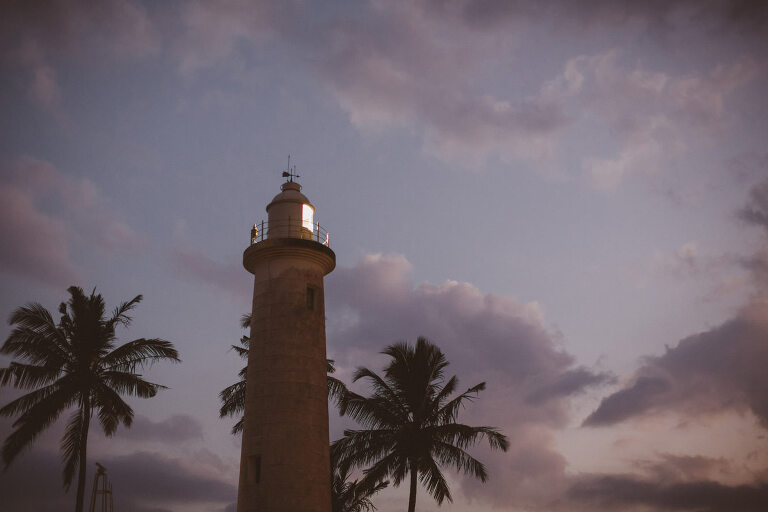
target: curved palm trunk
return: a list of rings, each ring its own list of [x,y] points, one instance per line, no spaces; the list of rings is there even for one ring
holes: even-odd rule
[[[411,473],[410,486],[410,491],[408,512],[414,512],[415,508],[417,488],[417,471],[412,463],[410,473]]]
[[[84,497],[86,478],[86,462],[87,442],[90,419],[90,400],[86,399],[83,405],[82,416],[82,420],[83,430],[81,435],[79,459],[79,467],[78,482],[75,512],[83,512]]]

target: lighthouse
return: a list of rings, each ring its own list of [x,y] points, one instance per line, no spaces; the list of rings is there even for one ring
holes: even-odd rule
[[[243,265],[254,277],[247,383],[237,507],[237,512],[331,512],[325,323],[323,278],[335,268],[335,255],[329,246],[329,234],[314,220],[315,208],[302,192],[292,173],[283,173],[288,179],[267,207],[268,221],[253,226],[249,245],[243,255]]]

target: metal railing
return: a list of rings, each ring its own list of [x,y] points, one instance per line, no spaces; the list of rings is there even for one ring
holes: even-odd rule
[[[286,221],[268,223],[267,221],[262,221],[258,224],[254,224],[251,230],[250,245],[264,241],[271,238],[296,238],[310,240],[320,243],[326,246],[330,247],[330,237],[329,232],[318,223],[309,223],[300,219],[294,220],[290,218]]]

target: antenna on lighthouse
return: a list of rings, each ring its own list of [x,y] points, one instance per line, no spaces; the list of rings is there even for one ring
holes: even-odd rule
[[[286,170],[282,172],[282,177],[287,178],[289,182],[293,182],[295,177],[299,179],[300,175],[296,174],[296,168],[295,164],[291,169],[290,162],[290,155],[288,155],[288,163],[287,168]]]

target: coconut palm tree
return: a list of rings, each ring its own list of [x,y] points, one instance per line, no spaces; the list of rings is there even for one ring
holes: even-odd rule
[[[221,418],[237,416],[238,420],[233,426],[231,431],[233,435],[243,432],[243,418],[246,396],[246,387],[247,365],[238,372],[240,380],[222,390],[219,395],[222,404],[219,411]],[[346,386],[337,378],[327,375],[328,398],[339,401],[346,390]],[[243,335],[240,340],[240,346],[231,345],[232,349],[247,363],[249,352],[249,337]],[[251,321],[251,314],[244,314],[241,318],[241,328],[249,328]],[[327,359],[327,373],[331,374],[335,372],[334,361]]]
[[[441,350],[423,337],[419,337],[415,346],[402,342],[388,346],[382,353],[392,357],[382,377],[367,368],[358,368],[353,380],[368,379],[374,393],[367,398],[352,392],[345,393],[341,401],[341,413],[348,414],[364,426],[366,430],[345,430],[344,437],[332,443],[332,457],[338,457],[342,469],[354,466],[366,467],[362,483],[378,482],[390,477],[396,487],[410,475],[409,512],[414,512],[418,479],[439,505],[445,500],[453,500],[440,466],[451,466],[485,482],[488,476],[484,465],[464,450],[485,438],[492,449],[508,450],[508,440],[496,428],[485,426],[474,427],[457,423],[458,412],[465,402],[472,401],[485,386],[484,382],[471,387],[461,394],[451,398],[458,385],[458,379],[454,376],[445,381],[444,370],[449,364]]]
[[[87,444],[90,421],[95,413],[107,437],[113,435],[120,423],[130,427],[134,411],[119,395],[131,395],[146,398],[153,397],[163,386],[146,381],[137,371],[159,360],[179,361],[178,354],[170,341],[140,338],[117,346],[115,332],[118,325],[129,326],[131,318],[128,314],[142,299],[141,295],[121,304],[105,319],[105,300],[94,291],[88,297],[79,286],[68,288],[70,299],[59,306],[60,319],[57,325],[50,313],[38,303],[31,303],[14,310],[9,323],[15,327],[0,349],[0,353],[15,356],[19,361],[12,361],[7,368],[0,368],[0,385],[10,385],[20,389],[33,390],[0,408],[0,416],[17,417],[12,425],[14,429],[2,445],[2,458],[6,467],[67,409],[74,407],[61,441],[64,488],[69,491],[76,469],[78,473],[76,512],[82,512],[85,485]]]
[[[331,486],[332,512],[374,512],[376,508],[371,500],[372,496],[389,485],[388,481],[374,483],[368,482],[363,482],[356,480],[349,482],[349,468],[340,468],[332,458],[331,477]]]

